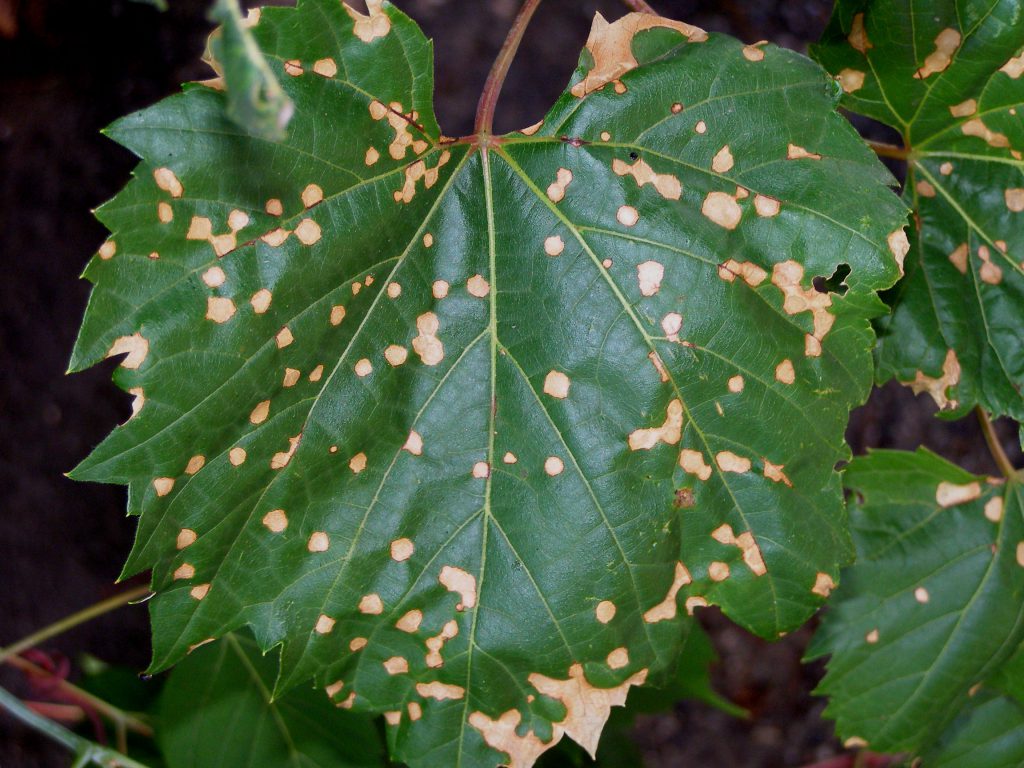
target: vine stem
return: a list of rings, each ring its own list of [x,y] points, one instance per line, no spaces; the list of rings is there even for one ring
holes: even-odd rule
[[[645,13],[653,15],[660,15],[644,0],[623,0],[624,4],[633,10],[637,12]]]
[[[489,136],[492,131],[495,108],[508,71],[517,52],[528,24],[541,0],[526,0],[520,9],[489,73],[478,104],[474,132],[481,136]]]
[[[1016,470],[1010,461],[1002,446],[989,415],[979,405],[975,411],[981,426],[988,447],[1001,473],[1008,479],[1014,478]]]
[[[125,768],[149,768],[145,764],[135,761],[122,753],[87,740],[49,719],[35,712],[7,690],[0,686],[0,707],[28,726],[42,733],[73,752],[75,756],[74,766],[86,766],[93,763],[97,765]]]
[[[150,591],[148,587],[138,587],[126,591],[79,611],[29,635],[18,641],[0,650],[0,663],[4,662],[22,652],[38,645],[42,642],[65,632],[72,628],[148,595]]]
[[[909,152],[906,148],[887,143],[870,140],[865,140],[868,145],[878,156],[904,160],[905,162],[909,157]]]

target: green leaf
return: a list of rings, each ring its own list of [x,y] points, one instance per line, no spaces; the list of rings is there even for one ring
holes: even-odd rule
[[[267,8],[251,32],[297,109],[286,141],[276,144],[248,136],[225,118],[225,95],[201,84],[113,125],[109,134],[143,158],[132,183],[97,214],[114,234],[85,272],[95,287],[71,364],[76,371],[112,354],[128,353],[114,380],[136,396],[136,413],[75,470],[77,478],[129,484],[129,511],[143,515],[126,571],[153,570],[154,670],[175,663],[196,643],[249,624],[262,648],[283,644],[280,691],[313,677],[359,710],[389,713],[392,754],[414,765],[494,766],[510,753],[524,766],[565,733],[593,752],[605,717],[635,684],[666,677],[679,645],[682,610],[713,602],[754,632],[773,637],[802,623],[818,607],[852,553],[835,463],[849,454],[842,437],[850,410],[871,387],[871,317],[885,309],[875,294],[898,276],[889,241],[899,239],[906,210],[887,186],[893,180],[834,109],[838,91],[819,66],[774,46],[750,46],[657,17],[629,15],[612,26],[599,17],[573,84],[536,131],[495,139],[443,139],[432,109],[431,47],[415,24],[392,7],[371,1],[368,16],[329,0],[306,0],[297,9]],[[811,285],[846,264],[845,292],[819,294]]]
[[[305,768],[354,768],[386,765],[382,743],[370,718],[339,710],[320,692],[306,686],[271,701],[271,691],[277,670],[276,658],[262,656],[254,640],[239,634],[228,634],[224,639],[198,650],[176,667],[168,679],[161,698],[158,741],[169,768],[245,768],[249,766],[301,766]]]
[[[960,768],[964,766],[977,766],[981,768],[1019,768],[1024,762],[1024,707],[1009,698],[983,693],[968,702],[963,711],[934,745],[930,746],[924,756],[924,765],[928,768]]]
[[[294,112],[294,105],[282,89],[249,30],[252,24],[258,23],[259,10],[243,20],[237,0],[216,0],[210,15],[223,26],[211,36],[209,46],[209,62],[222,78],[227,92],[226,114],[238,125],[256,137],[280,142],[287,136],[286,128]]]
[[[912,0],[839,0],[821,44],[813,48],[813,55],[836,76],[846,92],[843,106],[897,128],[910,152],[905,197],[916,213],[904,278],[889,298],[894,314],[880,324],[879,382],[894,378],[920,392],[927,392],[954,417],[979,404],[989,411],[1024,420],[1024,159],[1024,122],[1017,110],[1024,110],[1024,8],[1018,0],[936,0],[914,7]]]
[[[923,449],[915,453],[877,451],[851,462],[844,481],[856,499],[849,510],[858,552],[858,563],[847,570],[808,654],[812,658],[831,653],[827,674],[817,691],[831,697],[825,714],[835,719],[840,736],[852,743],[867,743],[874,751],[920,753],[931,744],[968,702],[970,693],[1015,651],[1024,636],[1024,512],[1019,485],[976,477]]]

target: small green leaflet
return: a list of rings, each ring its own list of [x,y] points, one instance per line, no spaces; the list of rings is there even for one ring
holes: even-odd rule
[[[433,116],[432,47],[415,24],[391,6],[372,1],[364,14],[331,0],[305,0],[296,9],[266,8],[249,29],[295,109],[286,140],[276,144],[241,131],[225,116],[225,94],[200,83],[112,126],[108,133],[143,159],[132,182],[97,214],[113,233],[85,272],[95,287],[71,364],[74,370],[125,353],[114,381],[135,396],[135,414],[74,471],[77,478],[129,484],[129,509],[142,517],[126,573],[153,569],[154,670],[172,665],[206,639],[249,625],[262,649],[282,645],[278,692],[314,678],[340,705],[386,714],[392,756],[413,766],[528,766],[565,734],[594,753],[605,718],[633,686],[665,678],[681,645],[684,611],[715,602],[746,627],[771,638],[800,624],[820,605],[852,554],[835,463],[849,454],[842,438],[850,409],[864,400],[872,382],[870,318],[885,310],[876,293],[896,281],[906,209],[889,188],[893,180],[835,108],[839,89],[816,64],[773,45],[751,46],[658,17],[633,13],[612,24],[599,17],[571,85],[541,124],[503,138],[447,140]],[[812,285],[841,271],[849,267],[844,290],[821,294]]]
[[[221,640],[198,650],[172,671],[161,695],[157,733],[159,744],[168,768],[247,768],[251,766],[319,768],[383,768],[386,764],[383,743],[371,718],[337,709],[318,691],[302,686],[271,702],[271,694],[278,665],[273,657],[263,657],[253,639],[241,634],[229,634]]]
[[[1024,418],[1024,149],[1024,7],[1018,0],[932,0],[915,8],[912,0],[839,0],[833,18],[813,55],[838,78],[845,92],[843,106],[897,128],[910,152],[905,198],[914,209],[916,226],[911,228],[911,251],[906,260],[906,276],[888,298],[894,313],[880,323],[879,382],[895,378],[919,392],[928,392],[953,418],[979,405],[996,414]]]
[[[920,754],[931,747],[988,679],[1018,647],[1024,635],[1024,511],[1019,483],[976,477],[923,449],[917,452],[877,451],[851,462],[843,481],[858,500],[850,504],[851,524],[858,549],[858,563],[846,571],[808,655],[813,658],[831,653],[827,674],[817,691],[831,697],[825,714],[837,720],[837,732],[850,745],[868,745],[875,751]],[[984,715],[974,712],[967,719],[976,720]]]

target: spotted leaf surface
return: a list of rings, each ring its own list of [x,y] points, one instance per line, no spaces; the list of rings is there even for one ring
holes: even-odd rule
[[[75,471],[79,478],[129,484],[129,509],[142,517],[127,572],[153,569],[154,669],[170,666],[202,641],[249,624],[262,648],[282,645],[280,691],[313,678],[340,707],[385,713],[393,755],[413,765],[525,766],[566,735],[593,753],[610,708],[624,703],[630,688],[667,674],[682,639],[684,613],[714,601],[752,630],[771,637],[801,624],[820,604],[852,554],[836,471],[847,414],[871,388],[871,317],[884,309],[875,291],[893,284],[905,209],[888,187],[891,178],[834,109],[839,91],[820,68],[799,55],[767,45],[750,46],[676,22],[636,13],[612,24],[599,17],[571,85],[542,124],[500,139],[444,139],[431,110],[431,46],[411,20],[377,1],[363,14],[331,0],[307,0],[294,9],[266,8],[249,29],[295,108],[285,141],[275,144],[250,136],[226,119],[224,93],[200,84],[113,125],[109,134],[143,159],[131,184],[98,214],[113,233],[86,271],[95,287],[71,367],[124,354],[115,381],[135,396],[135,413]],[[836,274],[833,293],[813,287]]]
[[[384,746],[370,717],[337,710],[318,692],[306,685],[272,701],[271,696],[277,666],[273,657],[264,657],[255,642],[244,634],[229,634],[222,640],[198,650],[171,673],[164,688],[158,710],[157,739],[168,768],[247,768],[251,766],[301,766],[305,768],[378,768],[386,765]]]
[[[940,407],[955,416],[979,404],[990,411],[1024,419],[1024,164],[1021,154],[1024,149],[1024,57],[1024,7],[1016,0],[939,0],[915,7],[911,0],[840,0],[821,44],[812,52],[845,89],[844,106],[897,128],[910,152],[904,197],[915,213],[905,277],[889,297],[894,313],[881,324],[879,381],[895,378],[920,393],[929,393]]]
[[[825,714],[836,719],[839,735],[851,745],[868,745],[876,751],[920,753],[934,744],[953,719],[965,711],[973,695],[1016,649],[1024,635],[1024,513],[1020,485],[974,476],[923,449],[915,453],[881,450],[855,460],[846,471],[845,483],[857,500],[851,507],[851,524],[857,545],[858,563],[846,572],[811,648],[810,656],[832,655],[818,692],[831,697]],[[988,717],[974,712],[967,719]]]

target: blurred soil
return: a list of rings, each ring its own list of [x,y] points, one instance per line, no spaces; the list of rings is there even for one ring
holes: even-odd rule
[[[106,234],[89,212],[123,186],[134,163],[129,154],[97,133],[108,122],[176,91],[179,83],[207,76],[199,59],[209,27],[205,17],[206,0],[171,0],[168,13],[128,0],[0,0],[0,36],[0,65],[0,251],[5,278],[0,282],[0,549],[0,646],[110,594],[135,526],[125,518],[122,488],[73,483],[62,476],[129,413],[128,397],[109,383],[110,364],[67,378],[64,371],[89,290],[77,276]],[[723,659],[714,674],[718,690],[753,713],[751,721],[737,721],[700,704],[680,703],[674,713],[644,719],[636,732],[651,766],[771,768],[807,764],[839,752],[829,724],[818,719],[824,703],[809,696],[822,668],[798,663],[811,631],[805,629],[772,646],[751,637],[714,613],[703,616]],[[446,134],[471,133],[476,100],[491,62],[518,6],[517,0],[407,0],[402,4],[437,42],[437,109]],[[614,19],[624,8],[612,0],[549,0],[541,6],[504,90],[496,127],[500,132],[535,123],[560,92],[574,67],[596,9]],[[856,453],[870,446],[913,448],[922,443],[974,471],[995,471],[974,421],[951,424],[932,419],[933,405],[896,385],[881,390],[856,414],[849,435]],[[818,36],[827,19],[829,0],[651,0],[662,13],[753,42],[764,38],[801,51]],[[71,656],[84,651],[141,669],[149,656],[146,610],[133,607],[90,623],[46,645]],[[68,755],[0,715],[0,767],[45,768],[69,765]],[[19,686],[18,679],[0,669],[0,684]],[[1005,429],[1007,447],[1014,451],[1014,437]]]

